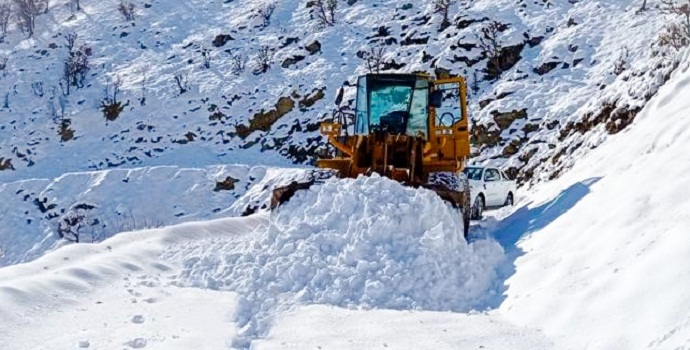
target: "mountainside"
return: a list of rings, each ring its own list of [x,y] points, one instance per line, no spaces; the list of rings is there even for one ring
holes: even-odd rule
[[[553,177],[585,152],[628,125],[676,66],[675,54],[667,47],[659,47],[656,38],[666,17],[653,8],[640,12],[638,0],[565,1],[479,0],[451,4],[446,16],[430,2],[357,0],[337,1],[337,9],[320,17],[317,2],[284,0],[174,1],[134,1],[129,20],[118,9],[120,1],[82,1],[80,12],[73,9],[68,1],[54,0],[48,12],[37,17],[35,37],[28,39],[12,20],[0,52],[0,162],[0,181],[58,176],[65,172],[138,165],[204,166],[222,162],[281,165],[292,162],[308,163],[326,147],[317,130],[319,122],[328,118],[339,88],[370,70],[390,72],[427,72],[438,76],[463,75],[468,78],[475,162],[497,162],[522,181]],[[89,61],[67,79],[63,79],[66,60],[76,64]],[[346,89],[343,105],[353,106],[354,89]]]
[[[430,192],[414,190],[377,176],[327,182],[301,193],[274,213],[190,223],[152,230],[123,233],[97,244],[73,244],[48,253],[31,262],[0,268],[0,347],[14,349],[104,348],[109,349],[303,349],[308,347],[330,349],[390,348],[395,349],[690,349],[690,279],[690,265],[683,263],[690,252],[686,226],[690,218],[690,187],[687,162],[690,137],[687,90],[690,86],[690,57],[686,54],[671,81],[652,99],[629,129],[614,136],[583,158],[559,179],[537,185],[535,191],[521,190],[517,206],[487,213],[487,219],[473,224],[470,243],[462,238],[460,216]],[[103,173],[114,188],[123,172],[113,169]],[[153,168],[151,178],[162,180],[175,169]],[[196,169],[197,182],[205,173]],[[140,179],[147,171],[137,170]]]

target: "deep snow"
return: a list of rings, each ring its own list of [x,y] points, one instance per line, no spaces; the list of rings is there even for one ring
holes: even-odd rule
[[[124,336],[149,316],[139,304],[156,302],[160,298],[171,304],[179,301],[183,307],[186,300],[208,289],[235,293],[237,301],[225,311],[238,330],[237,336],[227,339],[234,347],[249,348],[254,340],[265,338],[277,317],[301,305],[317,304],[359,309],[382,309],[461,312],[483,307],[496,293],[496,272],[503,260],[503,250],[495,241],[478,239],[468,245],[462,235],[462,221],[457,211],[430,192],[411,189],[385,178],[362,178],[354,180],[329,180],[296,197],[275,213],[261,213],[249,217],[184,224],[170,228],[121,234],[100,244],[78,244],[65,247],[29,263],[6,267],[0,271],[0,293],[4,341],[9,347],[28,348],[51,333],[28,332],[22,325],[61,318],[54,313],[85,313],[79,322],[85,328],[71,336],[63,336],[48,345],[51,349],[81,339],[110,348],[120,342],[131,347],[161,343],[169,336],[172,347],[186,339],[182,326],[161,323],[145,337],[131,335],[132,341]],[[160,308],[152,317],[186,317],[184,313]],[[26,320],[26,311],[38,305],[41,316]],[[101,313],[109,308],[102,303],[125,309],[106,317]],[[120,324],[108,337],[104,334],[113,322]],[[179,287],[193,288],[190,292],[180,292]],[[420,217],[418,213],[423,210],[429,214]],[[197,313],[184,308],[195,318]],[[133,321],[125,319],[130,313]]]
[[[334,348],[427,346],[434,349],[487,346],[519,348],[626,349],[690,349],[690,322],[689,265],[683,263],[690,252],[686,231],[690,217],[690,187],[687,162],[690,137],[690,103],[685,97],[690,81],[687,57],[675,76],[650,103],[632,127],[601,145],[560,179],[521,193],[516,208],[495,212],[472,228],[475,236],[483,237],[464,247],[452,210],[427,192],[408,190],[382,178],[327,182],[300,196],[274,214],[262,213],[249,217],[183,224],[163,229],[120,234],[100,244],[68,245],[28,263],[0,268],[0,343],[3,348],[21,349],[78,347],[81,342],[133,347],[146,340],[147,347],[175,348],[176,339],[195,339],[181,329],[194,329],[198,319],[211,320],[212,336],[194,343],[212,349],[219,340],[228,346],[297,349],[303,344]],[[223,309],[201,316],[193,309],[168,307],[144,309],[138,304],[167,297],[187,306],[186,295],[198,299],[201,310],[212,302],[201,296],[207,288],[214,290],[208,298],[225,300]],[[429,273],[430,267],[416,262],[429,263],[438,271],[466,279],[473,270],[480,279],[468,279],[471,283],[444,284]],[[408,242],[399,237],[422,209],[437,219],[413,221],[418,230],[407,231]],[[74,322],[85,325],[78,331],[56,335],[55,325]],[[405,295],[403,281],[432,282]],[[369,270],[371,263],[388,262],[389,269]],[[442,223],[444,240],[426,240],[436,234]],[[153,319],[169,317],[179,321],[157,324]],[[129,289],[134,293],[128,303],[122,296]],[[481,300],[492,291],[500,293],[490,300]],[[352,207],[334,207],[330,203],[350,203]],[[133,326],[151,324],[151,331]],[[405,278],[396,279],[398,271],[404,271]],[[453,310],[443,314],[428,310]]]

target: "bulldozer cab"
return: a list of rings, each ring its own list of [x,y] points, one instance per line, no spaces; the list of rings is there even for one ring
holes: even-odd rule
[[[461,172],[470,154],[465,82],[461,77],[434,81],[428,74],[368,74],[358,78],[354,122],[352,126],[341,123],[322,123],[321,132],[329,137],[329,143],[338,150],[339,155],[333,159],[319,159],[318,167],[338,169],[343,176],[351,177],[372,171],[401,180],[405,176],[408,182],[424,182],[432,172]],[[405,170],[405,175],[399,175]]]
[[[405,134],[411,136],[422,136],[426,139],[429,131],[428,116],[429,81],[414,75],[367,75],[359,78],[357,88],[355,134],[360,135],[366,135],[378,131],[394,134]]]

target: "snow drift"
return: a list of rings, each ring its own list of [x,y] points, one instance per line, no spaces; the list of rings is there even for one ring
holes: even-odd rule
[[[195,242],[181,250],[174,249],[168,255],[184,259],[184,278],[191,286],[239,292],[240,307],[235,319],[243,329],[235,346],[247,346],[250,340],[266,333],[276,309],[283,309],[295,303],[324,304],[353,308],[419,309],[427,310],[464,311],[482,307],[482,303],[495,294],[493,290],[497,269],[503,260],[503,250],[495,241],[479,240],[468,245],[462,235],[462,220],[458,212],[429,191],[407,188],[389,179],[376,177],[363,177],[353,180],[329,180],[297,195],[275,214],[266,230],[257,231],[241,240],[219,240],[215,242]]]

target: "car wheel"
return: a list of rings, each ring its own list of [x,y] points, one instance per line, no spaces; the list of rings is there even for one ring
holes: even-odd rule
[[[514,205],[514,201],[513,194],[511,193],[509,193],[504,204],[504,206],[512,206]]]
[[[481,220],[483,217],[483,213],[485,206],[484,200],[483,196],[479,195],[475,200],[475,202],[472,208],[473,215],[473,219],[477,220]]]

